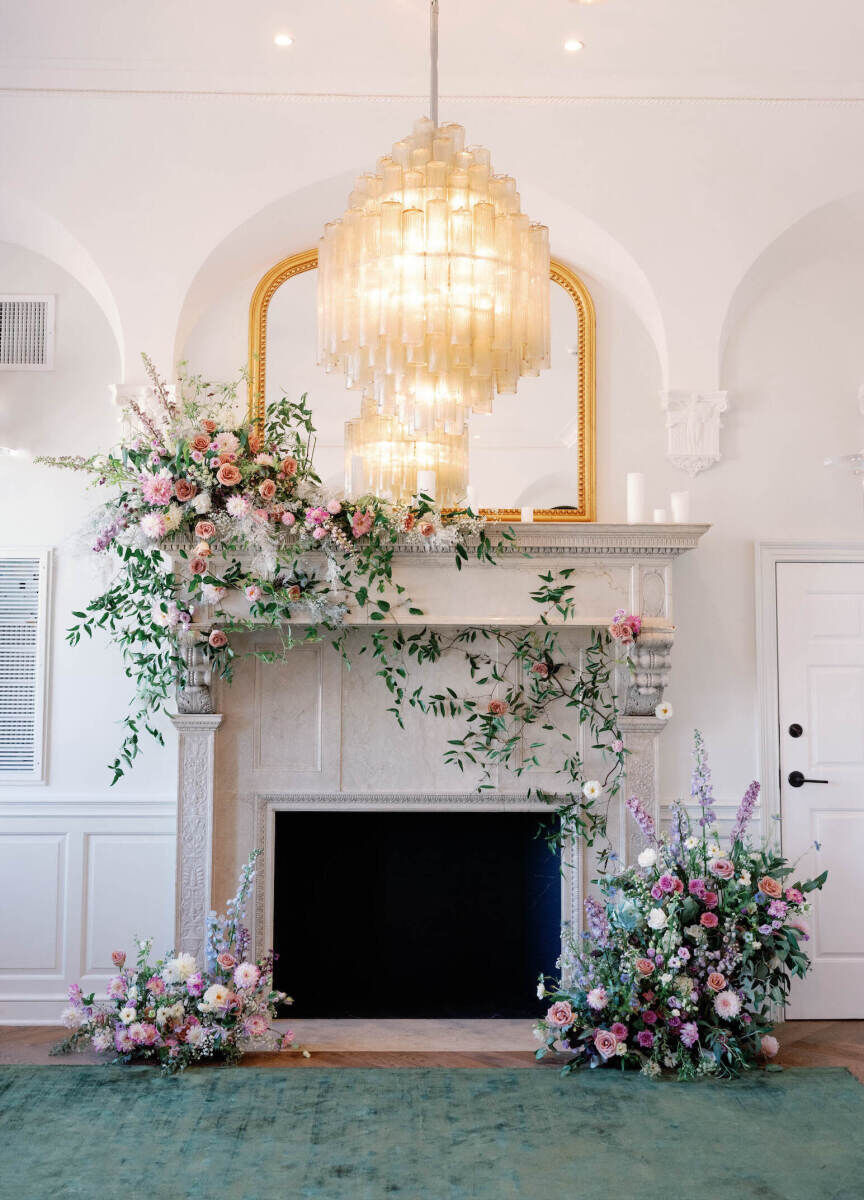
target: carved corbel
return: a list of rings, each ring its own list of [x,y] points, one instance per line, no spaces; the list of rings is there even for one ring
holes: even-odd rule
[[[662,407],[666,414],[667,444],[667,458],[675,466],[685,471],[692,477],[719,461],[721,457],[719,436],[722,425],[720,416],[728,407],[726,391],[708,392],[697,392],[673,390],[663,394],[661,399]]]
[[[180,635],[179,646],[179,653],[184,663],[184,678],[179,681],[176,690],[176,701],[179,714],[190,715],[212,714],[214,710],[210,686],[211,674],[201,640],[202,635],[196,630],[191,630]]]
[[[661,619],[645,617],[637,641],[630,647],[630,682],[627,692],[624,715],[631,716],[654,715],[656,707],[662,700],[664,691],[669,681],[671,665],[671,649],[674,638],[674,627]]]

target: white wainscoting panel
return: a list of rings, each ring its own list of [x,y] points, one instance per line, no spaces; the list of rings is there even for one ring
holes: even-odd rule
[[[173,797],[110,799],[65,796],[37,799],[0,799],[0,1024],[57,1024],[71,983],[81,982],[85,990],[103,994],[106,980],[115,972],[109,955],[117,947],[134,954],[134,935],[153,936],[156,955],[172,948],[174,923],[174,881],[176,842],[176,803]]]

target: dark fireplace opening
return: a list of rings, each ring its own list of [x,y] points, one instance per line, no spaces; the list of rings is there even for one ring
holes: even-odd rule
[[[536,1016],[541,1006],[536,997],[538,973],[552,974],[560,951],[561,901],[560,855],[551,853],[543,835],[554,819],[538,812],[463,811],[398,812],[290,811],[276,813],[274,901],[274,948],[278,954],[275,985],[296,1000],[282,1015],[312,1018],[524,1018]]]

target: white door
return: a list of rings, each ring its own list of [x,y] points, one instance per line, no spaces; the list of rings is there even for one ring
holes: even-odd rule
[[[782,837],[785,856],[792,862],[802,856],[800,877],[812,877],[827,869],[830,875],[823,891],[814,893],[811,940],[803,944],[814,964],[810,977],[794,983],[787,1016],[793,1019],[864,1018],[864,730],[864,563],[843,563],[778,563],[777,570],[778,644]]]

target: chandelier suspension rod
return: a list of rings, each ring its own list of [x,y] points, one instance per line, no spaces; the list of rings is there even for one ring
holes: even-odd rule
[[[430,7],[430,117],[434,128],[438,128],[438,32],[439,0],[431,0]]]

